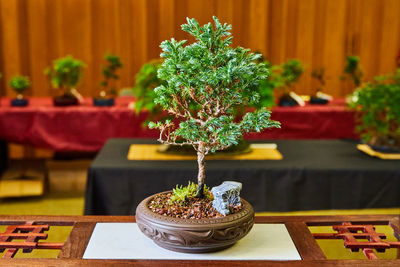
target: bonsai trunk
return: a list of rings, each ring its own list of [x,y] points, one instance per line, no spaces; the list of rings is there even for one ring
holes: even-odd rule
[[[198,176],[197,178],[198,182],[198,186],[196,194],[197,199],[198,198],[203,198],[204,196],[204,189],[205,171],[205,154],[199,146],[199,150],[197,153],[198,171]]]

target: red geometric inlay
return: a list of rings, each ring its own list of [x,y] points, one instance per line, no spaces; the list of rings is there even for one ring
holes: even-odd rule
[[[7,250],[3,256],[3,258],[11,258],[15,256],[19,249],[23,249],[23,253],[30,253],[34,249],[61,249],[65,243],[51,243],[39,242],[40,239],[47,239],[48,235],[43,231],[49,230],[49,225],[34,225],[34,222],[27,222],[23,225],[12,225],[8,226],[5,232],[0,234],[0,252],[4,252],[4,250]],[[23,239],[23,242],[12,242],[17,239]]]
[[[400,242],[386,242],[381,239],[386,239],[386,235],[382,233],[376,233],[374,225],[353,225],[349,222],[345,222],[340,225],[334,225],[333,229],[339,233],[313,233],[314,238],[319,239],[344,239],[344,247],[351,249],[352,252],[358,252],[361,248],[365,256],[369,259],[378,259],[373,250],[374,248],[378,252],[385,252],[386,249],[393,248],[400,248]],[[356,239],[366,239],[370,242],[360,242]]]

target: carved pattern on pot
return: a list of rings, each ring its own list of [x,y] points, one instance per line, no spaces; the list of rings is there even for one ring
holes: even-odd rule
[[[212,243],[236,241],[247,234],[250,230],[254,223],[254,219],[244,222],[240,225],[233,226],[221,229],[211,229],[199,231],[193,230],[183,230],[185,231],[170,230],[159,228],[157,229],[152,227],[152,226],[141,221],[138,224],[139,228],[144,234],[150,238],[155,241],[159,241],[176,245],[191,246],[195,246],[207,244],[211,242]]]

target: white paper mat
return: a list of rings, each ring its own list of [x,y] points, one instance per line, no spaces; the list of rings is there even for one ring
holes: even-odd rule
[[[136,223],[97,223],[83,257],[85,259],[143,259],[208,260],[302,260],[299,255],[284,224],[255,224],[249,234],[228,249],[221,251],[212,253],[192,254],[174,252],[162,248],[158,246],[151,240],[141,233]]]

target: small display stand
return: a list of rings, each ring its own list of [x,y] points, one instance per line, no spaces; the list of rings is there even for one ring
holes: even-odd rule
[[[357,147],[357,149],[373,157],[375,157],[386,160],[400,160],[400,153],[385,153],[377,151],[371,148],[369,145],[365,144],[358,144]]]
[[[282,160],[283,158],[282,154],[278,150],[276,144],[263,144],[250,144],[251,151],[248,153],[234,155],[216,154],[211,154],[207,156],[207,160]],[[196,160],[196,155],[165,154],[158,152],[161,145],[157,144],[132,144],[129,149],[128,155],[127,156],[128,160]]]

